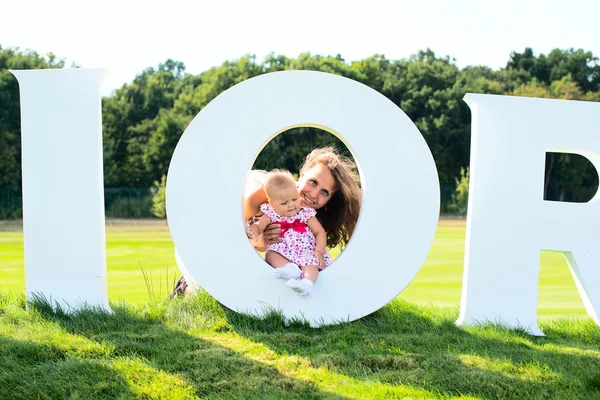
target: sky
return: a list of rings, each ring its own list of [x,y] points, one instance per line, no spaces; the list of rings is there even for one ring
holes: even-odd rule
[[[600,57],[599,22],[600,0],[511,0],[497,1],[475,0],[418,0],[406,1],[376,0],[305,0],[301,1],[271,0],[170,1],[105,0],[101,1],[71,0],[0,0],[0,44],[3,48],[14,47],[33,50],[41,54],[53,53],[66,61],[67,67],[74,63],[87,68],[109,68],[109,73],[103,84],[102,95],[108,95],[148,67],[155,67],[169,58],[184,63],[188,73],[196,74],[247,54],[255,54],[259,63],[271,52],[295,58],[304,51],[325,56],[340,54],[348,63],[380,53],[392,60],[406,58],[429,47],[439,56],[451,56],[461,68],[467,65],[486,65],[495,69],[504,68],[512,51],[522,52],[526,47],[531,47],[536,55],[546,54],[555,48],[581,48]]]

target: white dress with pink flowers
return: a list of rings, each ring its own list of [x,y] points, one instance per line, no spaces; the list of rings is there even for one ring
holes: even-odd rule
[[[316,239],[314,233],[307,227],[307,221],[316,215],[316,211],[311,208],[302,208],[298,213],[291,217],[284,217],[278,214],[269,203],[265,203],[260,206],[260,210],[270,218],[272,223],[276,223],[281,225],[281,230],[282,242],[269,245],[267,250],[277,252],[293,263],[299,266],[314,265],[318,267],[318,263],[314,253],[316,246]],[[332,261],[327,251],[324,252],[325,267],[318,269],[323,269],[329,265]]]

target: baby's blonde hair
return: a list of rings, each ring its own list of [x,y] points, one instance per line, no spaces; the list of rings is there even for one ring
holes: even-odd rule
[[[278,191],[285,189],[291,186],[295,188],[296,186],[296,182],[293,176],[289,171],[276,169],[270,172],[268,177],[264,185],[264,189],[266,194],[269,199],[271,199],[275,196]]]

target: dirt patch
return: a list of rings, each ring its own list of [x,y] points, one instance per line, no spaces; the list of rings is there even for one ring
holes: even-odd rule
[[[116,229],[125,229],[160,230],[164,230],[168,227],[166,219],[123,219],[107,218],[105,224],[107,230]],[[23,232],[23,220],[0,220],[0,232]]]
[[[440,219],[438,223],[438,226],[443,227],[465,227],[466,225],[466,220],[464,219]]]
[[[6,221],[0,221],[0,232],[22,232],[23,230],[23,225],[22,220],[8,220]]]

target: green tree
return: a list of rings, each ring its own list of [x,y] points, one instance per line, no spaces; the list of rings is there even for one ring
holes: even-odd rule
[[[195,80],[184,73],[185,69],[184,63],[168,60],[156,68],[148,68],[136,77],[130,85],[124,85],[115,92],[113,96],[104,99],[103,107],[104,168],[105,169],[105,186],[148,187],[166,171],[157,172],[147,163],[148,159],[145,154],[152,135],[159,122],[154,120],[159,117],[161,110],[167,110],[172,108],[183,87],[187,84],[194,84]]]
[[[155,181],[151,190],[152,194],[152,206],[150,212],[155,216],[159,218],[166,218],[166,177],[167,176],[163,175],[160,181]]]
[[[312,55],[309,53],[302,53],[296,59],[292,59],[286,67],[286,69],[299,70],[309,70],[325,72],[348,77],[355,77],[355,74],[350,67],[339,54],[335,57],[331,56],[326,57],[318,55]]]
[[[511,94],[518,96],[524,97],[547,98],[553,98],[545,84],[541,83],[535,78],[531,81],[526,83],[521,84],[520,86],[513,90]]]
[[[428,49],[420,52],[408,59],[390,62],[385,71],[382,86],[382,93],[403,110],[411,119],[420,130],[431,150],[437,165],[442,186],[455,187],[455,178],[459,172],[461,167],[468,165],[468,144],[469,138],[467,126],[463,123],[467,107],[460,109],[464,94],[455,86],[460,74],[459,69],[449,57],[437,57],[434,52]]]
[[[513,52],[507,64],[507,69],[520,69],[528,72],[532,78],[536,78],[540,82],[550,85],[551,82],[558,81],[571,74],[572,79],[583,92],[597,92],[600,88],[600,65],[598,57],[594,56],[592,52],[571,48],[566,50],[556,49],[552,50],[546,57],[543,53],[539,57],[535,57],[531,48],[526,48],[523,53]]]
[[[270,170],[277,168],[281,168],[286,169],[293,173],[298,174],[301,166],[307,154],[315,148],[328,146],[332,146],[338,149],[340,153],[346,156],[351,156],[350,151],[342,141],[335,136],[323,130],[315,128],[303,128],[291,129],[281,133],[271,140],[261,151],[252,167],[253,169]]]
[[[600,68],[597,56],[581,49],[553,50],[547,55],[535,55],[532,49],[526,48],[522,53],[512,52],[505,68],[497,71],[485,66],[470,66],[460,69],[451,57],[437,55],[429,48],[406,59],[390,60],[381,54],[348,63],[340,56],[323,56],[304,53],[295,58],[270,53],[261,63],[252,54],[228,61],[194,76],[186,73],[184,63],[168,60],[154,68],[146,68],[130,83],[124,85],[103,101],[104,163],[105,183],[107,187],[149,188],[166,174],[174,149],[181,135],[192,119],[214,98],[235,84],[267,72],[295,69],[321,71],[341,75],[358,81],[378,91],[404,110],[420,130],[431,150],[437,166],[443,191],[442,207],[454,204],[452,195],[461,185],[464,173],[469,164],[470,130],[470,110],[463,100],[465,93],[484,93],[594,101],[600,101]],[[40,56],[33,52],[0,48],[0,186],[20,186],[20,131],[17,81],[6,69],[62,67],[63,62],[52,55]],[[338,139],[326,132],[313,128],[296,128],[275,137],[257,158],[255,167],[264,169],[283,168],[296,172],[306,154],[313,148],[331,144],[348,151]],[[566,187],[575,184],[585,187],[597,185],[597,173],[586,162],[571,156],[548,153],[546,191],[550,197],[567,199],[579,197]]]
[[[461,169],[460,175],[460,179],[457,179],[457,186],[453,195],[451,203],[448,207],[448,212],[457,214],[462,215],[466,215],[468,207],[469,185],[469,168],[465,169]]]

